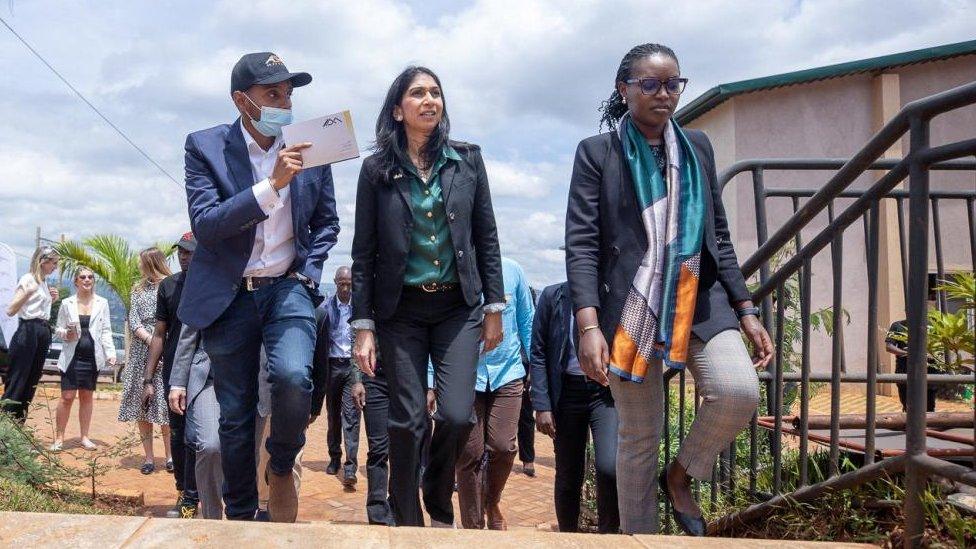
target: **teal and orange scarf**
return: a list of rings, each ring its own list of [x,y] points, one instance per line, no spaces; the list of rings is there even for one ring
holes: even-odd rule
[[[668,367],[680,369],[687,365],[689,344],[697,297],[704,226],[706,184],[691,143],[678,125],[671,120],[665,128],[664,136],[667,164],[664,174],[657,168],[653,154],[646,140],[627,115],[621,122],[618,132],[632,177],[648,244],[647,250],[630,288],[612,344],[610,370],[622,378],[641,383],[648,374],[652,359],[661,359]]]

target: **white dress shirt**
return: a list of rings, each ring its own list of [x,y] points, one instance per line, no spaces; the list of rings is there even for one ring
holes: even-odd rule
[[[18,288],[24,290],[29,296],[17,314],[18,318],[25,320],[41,319],[46,321],[50,319],[53,300],[46,280],[37,283],[31,273],[27,273],[20,278],[18,284]]]
[[[275,277],[286,274],[295,257],[293,220],[289,185],[276,192],[269,180],[274,168],[278,153],[284,144],[280,137],[276,138],[269,150],[265,151],[248,132],[241,122],[240,129],[244,138],[255,183],[252,187],[252,191],[262,211],[270,217],[257,224],[254,245],[243,276]]]

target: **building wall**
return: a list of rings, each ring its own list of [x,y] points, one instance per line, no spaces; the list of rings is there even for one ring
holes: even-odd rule
[[[716,163],[720,172],[736,161],[757,158],[851,157],[875,134],[879,126],[875,113],[877,96],[873,74],[861,74],[735,96],[688,125],[707,132],[716,151]],[[852,321],[845,329],[845,355],[848,371],[864,372],[866,360],[867,273],[864,225],[858,221],[846,230],[843,241],[843,282],[844,306]],[[896,69],[899,79],[901,104],[976,80],[976,55]],[[757,249],[756,218],[751,175],[743,173],[730,182],[723,197],[730,210],[737,252],[741,262]],[[945,203],[940,209],[946,270],[971,268],[965,206],[960,203]],[[933,119],[930,140],[934,146],[973,136],[976,120],[976,107],[968,107]],[[764,172],[765,188],[820,189],[834,172]],[[831,305],[832,293],[831,250],[827,246],[814,260],[812,296],[814,311]],[[976,188],[973,172],[932,172],[931,188],[969,190]],[[771,236],[793,213],[789,199],[767,199],[768,232]],[[830,339],[823,334],[816,335],[812,347],[814,370],[830,370]],[[810,221],[802,236],[807,242],[827,225],[829,215],[825,212]],[[864,189],[876,180],[876,174],[869,173],[857,179],[852,188]],[[839,213],[853,200],[837,200],[834,206]],[[930,245],[930,270],[935,271],[934,243]],[[908,151],[907,139],[902,150]]]

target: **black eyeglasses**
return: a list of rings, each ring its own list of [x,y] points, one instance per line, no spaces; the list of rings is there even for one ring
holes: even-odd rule
[[[94,275],[78,275],[78,279],[81,280],[94,280]]]
[[[663,86],[669,95],[679,95],[683,92],[688,80],[687,78],[673,77],[663,81],[656,78],[649,78],[631,79],[623,81],[628,85],[636,83],[640,85],[641,93],[645,95],[654,95],[658,93]]]

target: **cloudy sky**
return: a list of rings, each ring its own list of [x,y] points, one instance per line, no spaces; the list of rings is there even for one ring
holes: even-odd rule
[[[189,227],[182,185],[184,138],[189,132],[233,120],[237,114],[229,98],[229,72],[241,53],[274,50],[291,69],[311,72],[315,81],[293,95],[297,121],[350,108],[361,148],[369,147],[378,108],[393,77],[407,64],[422,63],[440,73],[455,137],[484,146],[504,254],[521,262],[534,286],[552,283],[565,277],[561,251],[566,191],[576,142],[597,132],[599,103],[611,92],[615,70],[623,54],[635,44],[654,41],[668,44],[677,52],[689,83],[682,104],[720,83],[971,39],[976,35],[976,3],[971,0],[914,1],[796,0],[677,1],[391,0],[187,1],[140,2],[107,0],[87,2],[0,0],[0,16],[176,180],[171,180],[139,154],[68,89],[2,25],[0,35],[0,240],[29,256],[37,225],[48,238],[75,238],[106,232],[125,235],[135,248],[175,239]],[[333,168],[343,230],[325,272],[349,261],[358,159]]]

